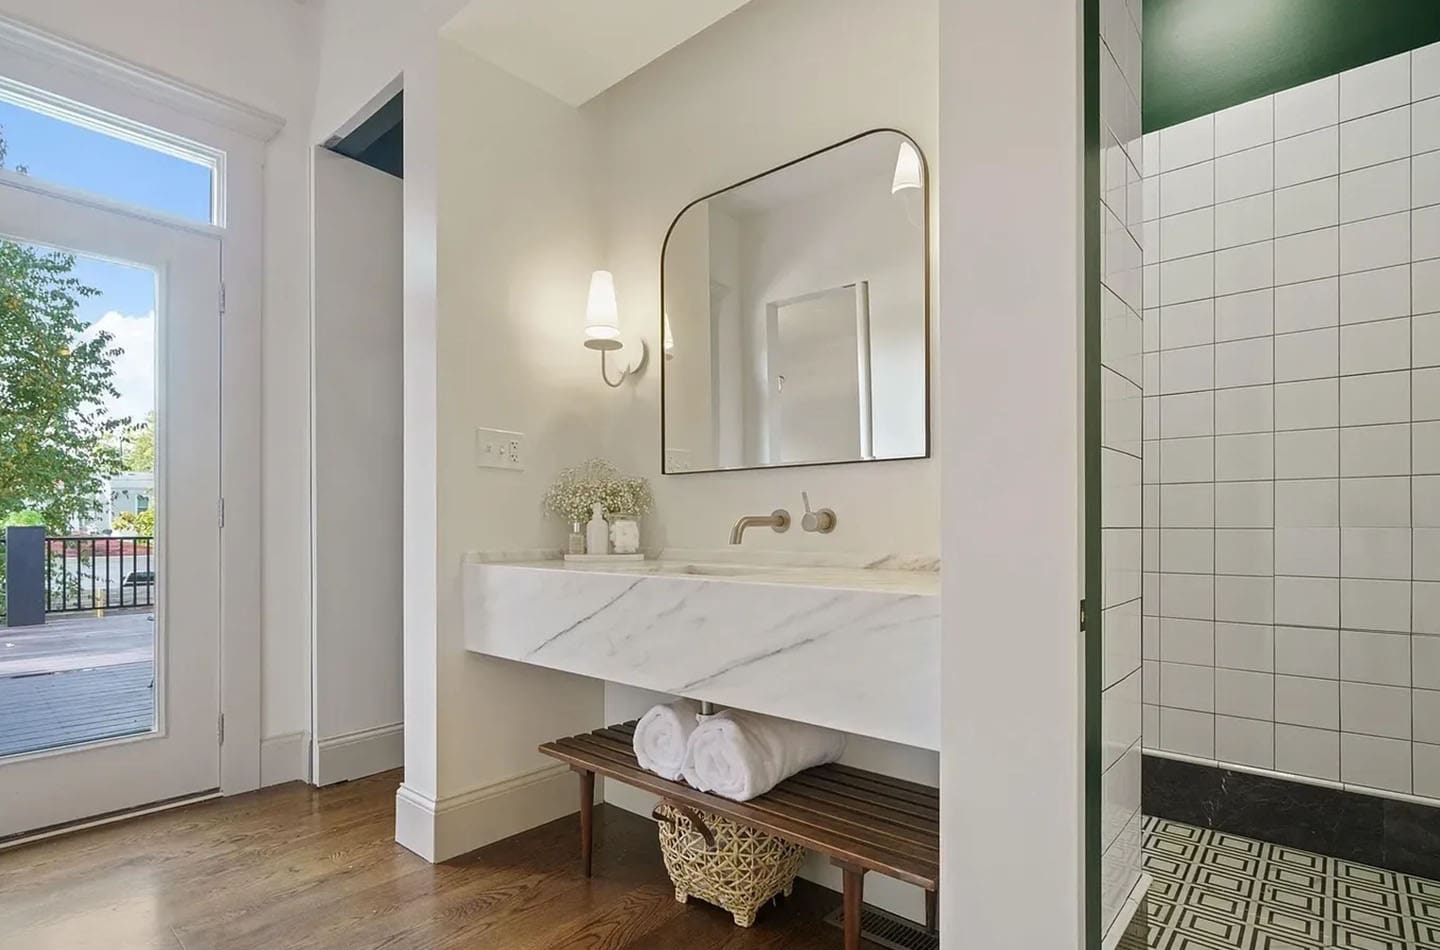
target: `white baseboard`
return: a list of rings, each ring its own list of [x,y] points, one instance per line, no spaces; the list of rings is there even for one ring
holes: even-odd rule
[[[437,800],[402,783],[396,797],[396,842],[435,864],[578,811],[578,781],[569,767],[559,763],[530,771],[503,781],[481,786]]]
[[[402,767],[404,763],[403,723],[396,723],[333,737],[319,739],[316,743],[315,753],[314,782],[318,787],[359,778]]]
[[[924,889],[875,873],[866,875],[865,898],[867,903],[917,922],[923,922],[925,918]],[[605,785],[605,802],[643,817],[650,818],[658,797],[619,782],[610,782]],[[811,853],[800,869],[798,877],[837,892],[841,891],[843,883],[842,873],[822,856]]]
[[[295,781],[309,782],[310,776],[310,742],[308,732],[293,732],[266,738],[261,741],[260,754],[260,785],[263,787]]]

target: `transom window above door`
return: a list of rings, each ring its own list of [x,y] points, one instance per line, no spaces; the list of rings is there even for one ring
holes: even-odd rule
[[[189,221],[223,226],[223,153],[216,150],[0,76],[0,169],[139,209]]]

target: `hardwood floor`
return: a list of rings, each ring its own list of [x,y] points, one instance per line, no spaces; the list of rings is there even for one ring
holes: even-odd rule
[[[840,902],[834,893],[800,882],[794,897],[766,910],[751,930],[737,929],[727,913],[700,903],[676,904],[650,822],[606,805],[596,810],[594,878],[586,880],[580,869],[576,818],[564,819],[441,865],[430,865],[393,843],[394,795],[400,775],[390,773],[322,790],[294,784],[194,806],[0,852],[0,949],[13,950],[438,950],[445,948],[639,950],[837,950],[841,933],[820,920]]]

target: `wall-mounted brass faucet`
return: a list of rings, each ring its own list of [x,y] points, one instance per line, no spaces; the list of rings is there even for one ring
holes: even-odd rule
[[[767,526],[777,533],[783,533],[788,530],[791,524],[791,517],[787,510],[777,509],[767,516],[753,515],[743,516],[735,523],[730,536],[730,545],[741,545],[745,531],[749,528]]]
[[[817,511],[812,511],[807,492],[802,492],[802,496],[805,512],[802,518],[802,528],[807,532],[811,532],[828,534],[835,530],[838,518],[832,508],[822,508]]]

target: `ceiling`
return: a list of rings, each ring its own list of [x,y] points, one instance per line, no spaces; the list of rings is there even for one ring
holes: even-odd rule
[[[500,68],[573,106],[581,105],[748,2],[742,0],[510,0],[474,0],[445,27],[444,35]]]

